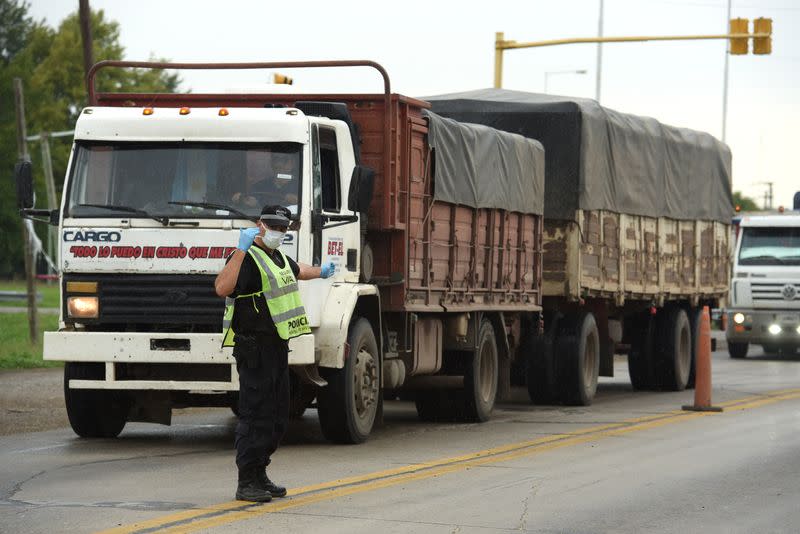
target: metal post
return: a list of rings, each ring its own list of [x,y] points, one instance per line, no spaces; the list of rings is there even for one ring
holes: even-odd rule
[[[57,209],[58,203],[54,181],[49,141],[50,135],[47,131],[40,133],[40,142],[45,180],[47,194],[48,208],[50,211]],[[56,230],[52,225],[48,225],[48,256],[53,259],[56,251]]]
[[[597,43],[596,78],[596,86],[595,99],[598,103],[600,102],[601,88],[602,57],[602,43]],[[600,0],[599,5],[598,37],[603,38],[603,26],[604,4],[604,0]]]
[[[728,91],[729,73],[730,45],[730,40],[728,40],[726,46],[724,69],[723,94],[722,125],[722,133],[721,138],[723,142],[726,142],[727,114]],[[731,15],[731,0],[727,0],[727,17],[725,22],[726,26],[725,28],[727,32],[729,23],[730,25]]]
[[[504,39],[504,32],[496,32],[495,53],[494,87],[495,88],[502,88],[503,54],[504,49],[500,46]]]
[[[29,330],[29,337],[32,344],[36,343],[38,339],[38,314],[35,289],[35,264],[33,252],[32,236],[28,235],[27,227],[23,221],[22,228],[24,251],[24,259],[26,276]],[[18,155],[20,160],[26,161],[30,160],[27,148],[23,89],[21,78],[14,78],[14,86],[17,132]]]

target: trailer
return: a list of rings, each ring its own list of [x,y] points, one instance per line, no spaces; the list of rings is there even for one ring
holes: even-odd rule
[[[614,376],[614,353],[627,352],[630,379],[635,389],[681,390],[693,384],[693,366],[700,311],[704,305],[718,307],[724,303],[730,279],[730,219],[734,213],[730,185],[731,156],[728,147],[708,134],[664,125],[653,119],[619,113],[589,100],[494,89],[428,97],[435,113],[461,121],[482,124],[542,141],[546,152],[543,290],[545,333],[531,342],[526,365],[521,373],[533,401],[587,405],[595,394],[598,376]]]
[[[296,260],[313,265],[334,262],[336,274],[327,280],[300,281],[299,288],[313,333],[290,340],[293,414],[316,405],[323,434],[334,442],[356,443],[366,440],[380,414],[384,396],[412,396],[423,420],[443,417],[486,421],[497,399],[507,394],[525,333],[538,329],[542,298],[544,155],[540,142],[480,125],[467,125],[429,113],[427,102],[392,93],[387,72],[377,63],[361,61],[224,64],[172,64],[105,61],[94,66],[89,75],[89,105],[79,116],[60,210],[34,210],[29,171],[22,165],[17,174],[20,207],[27,216],[45,215],[59,227],[62,302],[59,331],[44,334],[44,359],[65,361],[65,402],[74,432],[87,437],[116,437],[129,420],[170,424],[172,408],[187,406],[235,406],[239,383],[231,351],[221,347],[223,302],[214,295],[213,279],[236,244],[240,228],[252,226],[263,205],[279,202],[268,196],[251,206],[231,204],[248,186],[249,175],[268,165],[276,151],[296,158],[298,176],[283,175],[292,190],[292,225],[280,250]],[[95,92],[97,73],[113,68],[238,69],[293,67],[322,68],[363,67],[376,70],[385,90],[376,94],[289,94],[284,93],[159,94]]]

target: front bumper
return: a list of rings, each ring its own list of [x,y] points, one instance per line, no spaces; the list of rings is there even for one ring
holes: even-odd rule
[[[769,344],[788,346],[800,346],[800,334],[797,329],[800,325],[800,310],[770,310],[730,309],[726,310],[727,322],[726,338],[728,342],[740,343]],[[742,325],[734,323],[734,316],[738,313],[742,313],[745,317],[745,321]],[[778,325],[781,330],[776,334],[770,333],[769,329],[771,325]]]
[[[63,331],[44,333],[43,359],[48,360],[75,362],[101,362],[106,364],[105,380],[71,380],[68,387],[79,389],[171,390],[198,391],[238,391],[239,383],[231,348],[221,348],[222,334],[140,333]],[[230,380],[222,381],[186,380],[116,380],[115,366],[119,363],[188,364],[218,364],[231,366]],[[289,364],[295,366],[315,364],[314,335],[306,335],[289,340]]]

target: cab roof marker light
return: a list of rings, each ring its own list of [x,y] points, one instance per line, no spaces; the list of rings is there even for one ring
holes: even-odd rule
[[[188,107],[181,107],[179,111],[179,114],[182,115],[188,115],[190,112],[190,108]]]
[[[154,112],[153,108],[151,107],[147,107],[143,109],[142,113],[146,116],[152,115]]]
[[[294,116],[298,115],[298,110],[296,109],[290,109],[286,111],[286,113],[287,115]]]
[[[225,108],[221,108],[218,113],[220,117],[221,116],[228,116],[229,114],[229,113],[228,109]]]

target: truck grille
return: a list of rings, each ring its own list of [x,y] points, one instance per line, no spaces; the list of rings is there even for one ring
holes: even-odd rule
[[[221,329],[224,300],[217,296],[214,289],[214,275],[152,275],[105,274],[101,275],[65,275],[63,281],[98,281],[99,319],[79,321],[97,330],[106,325],[125,325],[127,330],[153,329],[175,331],[201,331],[216,332]]]
[[[800,286],[791,283],[777,282],[753,282],[751,286],[753,300],[781,302],[791,302],[800,300]]]

